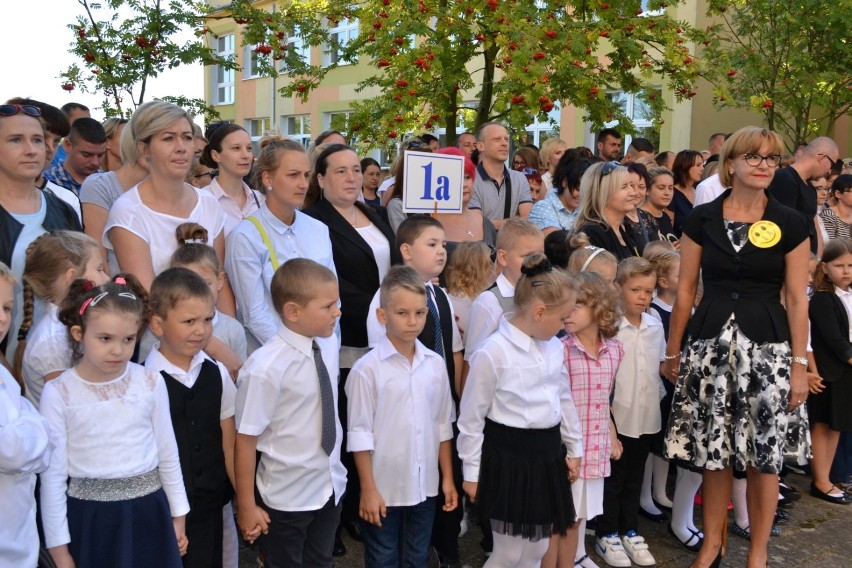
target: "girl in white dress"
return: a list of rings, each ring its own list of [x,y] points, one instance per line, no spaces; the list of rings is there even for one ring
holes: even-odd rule
[[[74,341],[75,366],[47,384],[42,394],[40,412],[48,421],[52,456],[47,471],[41,475],[41,503],[46,545],[59,568],[97,566],[181,568],[180,555],[186,553],[185,517],[189,506],[184,488],[165,384],[160,374],[129,362],[139,333],[145,322],[146,292],[133,275],[119,275],[110,283],[94,288],[89,281],[77,280],[72,284],[59,316]]]

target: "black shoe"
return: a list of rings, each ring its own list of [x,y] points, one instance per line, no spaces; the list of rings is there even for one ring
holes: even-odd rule
[[[794,502],[799,500],[801,498],[801,494],[798,490],[794,488],[781,483],[779,486],[779,491],[782,496],[787,498]]]
[[[716,558],[712,564],[711,564],[710,568],[719,568],[721,565],[722,557],[722,553],[721,548]]]
[[[363,542],[364,540],[361,530],[361,526],[359,522],[345,521],[341,521],[340,525],[344,528],[350,537],[355,541],[359,542]]]
[[[813,496],[828,502],[836,504],[849,505],[852,501],[852,496],[838,489],[834,486],[831,487],[838,490],[839,494],[833,494],[820,491],[812,481],[810,488],[810,494]]]
[[[781,495],[781,497],[778,501],[777,506],[783,508],[791,508],[794,504],[794,500],[786,496]]]
[[[786,523],[789,519],[791,515],[790,511],[778,508],[776,512],[774,520],[774,524],[782,524]]]
[[[334,545],[332,553],[333,557],[340,557],[346,554],[347,550],[345,545],[338,535],[335,538]]]
[[[661,504],[654,499],[653,498],[653,503],[655,507],[656,507],[661,511],[667,512],[671,512],[671,508]]]
[[[686,548],[691,551],[696,552],[700,549],[703,543],[703,538],[696,532],[690,530],[692,536],[685,541],[682,541],[674,531],[670,522],[667,526],[669,534],[672,536]]]
[[[638,511],[640,515],[644,517],[653,522],[659,523],[663,523],[668,521],[667,516],[663,513],[658,513],[658,514],[647,512],[641,505]]]

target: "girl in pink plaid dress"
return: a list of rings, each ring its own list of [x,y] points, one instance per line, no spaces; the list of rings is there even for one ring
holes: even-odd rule
[[[610,418],[609,402],[616,373],[623,356],[622,344],[614,338],[618,330],[617,295],[613,287],[595,273],[583,272],[576,275],[579,284],[575,309],[565,323],[566,336],[562,340],[564,347],[564,363],[568,370],[571,390],[580,420],[585,451],[579,477],[572,485],[572,489],[578,524],[576,550],[570,536],[553,535],[548,552],[542,562],[542,568],[566,568],[574,566],[585,568],[598,568],[586,553],[584,541],[586,520],[603,513],[603,498],[604,478],[610,474],[610,458],[619,459],[621,452],[621,446]]]

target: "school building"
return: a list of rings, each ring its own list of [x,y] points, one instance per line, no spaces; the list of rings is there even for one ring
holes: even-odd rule
[[[355,91],[359,80],[376,71],[363,60],[351,65],[343,65],[329,72],[321,85],[312,92],[307,102],[281,96],[278,90],[288,81],[287,77],[270,78],[258,75],[253,45],[241,47],[241,27],[230,18],[210,19],[207,26],[212,32],[207,36],[210,45],[219,55],[236,57],[241,70],[228,70],[215,66],[207,67],[205,74],[205,99],[220,115],[221,119],[241,124],[257,140],[270,130],[301,141],[307,146],[313,137],[330,128],[349,112],[351,103],[374,94],[374,90]],[[702,80],[693,99],[676,102],[673,93],[660,89],[670,109],[663,114],[663,124],[654,132],[641,97],[621,92],[610,92],[632,118],[640,134],[658,143],[657,150],[706,149],[709,136],[715,132],[731,132],[747,124],[762,125],[762,116],[747,111],[732,109],[719,110],[714,107],[710,84]],[[552,121],[536,121],[527,126],[525,140],[539,146],[547,137],[560,136],[571,147],[583,145],[594,149],[595,133],[583,119],[583,109],[557,105],[550,114]],[[701,29],[709,23],[706,0],[687,0],[671,10],[671,16]],[[852,119],[847,115],[838,120],[834,136],[843,157],[852,155]],[[307,47],[296,41],[289,44],[316,65],[333,61],[336,54],[324,47]],[[342,43],[360,33],[358,21],[342,20],[331,29]],[[278,0],[257,0],[256,7],[273,10]],[[387,166],[387,153],[378,149],[372,155]],[[208,0],[209,5],[227,7],[227,0]],[[441,138],[445,130],[437,129],[432,133]],[[523,133],[517,132],[513,138],[518,139]]]

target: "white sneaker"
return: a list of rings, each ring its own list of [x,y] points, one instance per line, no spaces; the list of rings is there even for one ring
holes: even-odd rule
[[[626,535],[622,537],[623,549],[629,559],[634,563],[640,566],[653,566],[657,563],[649,551],[644,538],[639,535],[634,531],[629,531]]]
[[[628,568],[632,565],[630,559],[627,555],[617,533],[598,538],[596,542],[596,553],[605,561],[607,565],[618,568]]]

